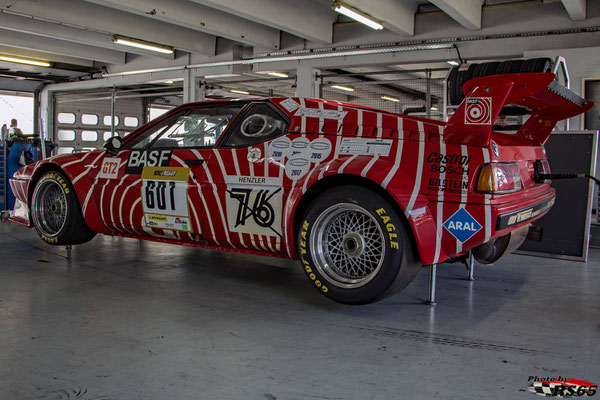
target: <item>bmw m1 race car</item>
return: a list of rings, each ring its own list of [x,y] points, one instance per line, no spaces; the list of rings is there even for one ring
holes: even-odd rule
[[[304,271],[317,290],[333,300],[353,305],[377,301],[402,289],[414,279],[421,266],[439,263],[471,250],[480,262],[492,262],[522,244],[531,223],[545,214],[555,202],[555,192],[548,181],[537,179],[536,173],[550,173],[543,145],[558,121],[584,112],[593,105],[558,84],[552,73],[525,73],[483,77],[467,82],[463,88],[466,97],[447,123],[392,113],[333,101],[297,98],[274,98],[266,100],[214,101],[185,104],[137,129],[125,139],[111,137],[102,151],[55,156],[27,166],[16,173],[10,183],[18,200],[10,221],[35,228],[45,242],[56,245],[79,244],[92,239],[97,233],[255,254],[299,259]],[[517,104],[530,110],[531,115],[515,134],[492,131],[494,121],[506,104]]]

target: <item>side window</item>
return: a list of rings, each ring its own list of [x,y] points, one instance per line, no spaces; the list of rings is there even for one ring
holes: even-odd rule
[[[223,147],[245,147],[271,140],[286,133],[289,123],[288,118],[282,113],[269,103],[255,103],[250,105],[236,121],[235,125],[231,128],[228,135],[223,143]]]
[[[238,112],[240,111],[244,104],[234,104],[207,108],[198,108],[186,110],[169,118],[146,132],[143,133],[140,138],[136,138],[132,148],[138,149],[157,148],[187,148],[210,147],[215,145],[221,135]]]

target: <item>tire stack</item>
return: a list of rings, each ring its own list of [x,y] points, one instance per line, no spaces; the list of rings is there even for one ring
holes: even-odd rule
[[[469,80],[485,76],[529,72],[551,72],[554,64],[550,58],[535,58],[526,60],[511,60],[500,62],[491,62],[458,66],[453,67],[450,72],[447,83],[448,87],[448,99],[450,105],[459,105],[464,98],[461,86]]]

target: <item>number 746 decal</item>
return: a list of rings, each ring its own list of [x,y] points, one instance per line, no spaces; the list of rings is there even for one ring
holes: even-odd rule
[[[145,224],[149,227],[185,231],[191,231],[191,226],[189,218],[189,213],[187,197],[189,170],[188,168],[167,167],[144,167],[142,173],[142,201],[144,213]]]

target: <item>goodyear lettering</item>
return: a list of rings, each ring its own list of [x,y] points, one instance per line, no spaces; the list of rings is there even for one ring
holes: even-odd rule
[[[54,237],[55,238],[50,238],[42,234],[41,237],[42,239],[48,243],[52,244],[56,244],[58,242],[58,238]]]
[[[313,271],[308,261],[304,259],[303,255],[307,254],[306,247],[306,242],[307,230],[310,224],[305,220],[302,226],[301,236],[304,240],[300,240],[300,257],[302,264],[303,262],[305,272],[317,288],[318,288],[324,293],[328,292],[327,286],[322,283],[317,277]]]
[[[397,241],[397,234],[395,233],[396,229],[395,225],[389,222],[391,218],[385,214],[387,214],[384,208],[376,209],[376,212],[380,217],[386,227],[390,241],[390,247],[396,249],[400,249]]]

